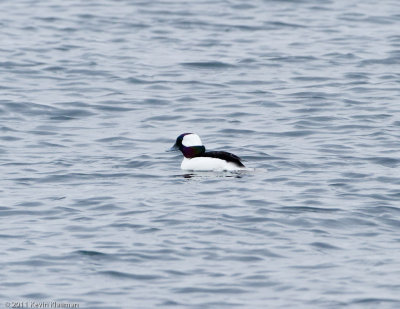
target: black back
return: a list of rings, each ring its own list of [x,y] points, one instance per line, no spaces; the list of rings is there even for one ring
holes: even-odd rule
[[[223,151],[209,151],[200,155],[200,157],[209,157],[216,158],[224,160],[228,162],[231,162],[235,164],[240,167],[245,167],[240,160],[241,160],[239,157],[231,153]]]

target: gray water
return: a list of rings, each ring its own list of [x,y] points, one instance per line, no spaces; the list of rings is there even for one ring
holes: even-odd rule
[[[400,308],[400,9],[398,1],[238,1],[42,1],[1,1],[0,6],[0,290],[0,306],[9,306],[18,301],[78,304],[80,308]],[[245,165],[256,170],[239,173],[188,173],[180,170],[181,154],[165,152],[184,131],[199,134],[208,150],[226,150],[243,157]]]

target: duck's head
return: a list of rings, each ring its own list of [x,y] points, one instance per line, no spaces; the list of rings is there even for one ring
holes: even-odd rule
[[[205,148],[202,143],[200,138],[197,134],[191,133],[183,133],[177,137],[176,141],[171,150],[180,150],[185,157],[188,158],[192,158],[200,155],[205,152]]]

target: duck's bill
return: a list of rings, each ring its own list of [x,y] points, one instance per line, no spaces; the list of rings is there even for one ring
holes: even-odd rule
[[[165,151],[170,152],[171,152],[179,150],[179,147],[175,144],[169,149]]]

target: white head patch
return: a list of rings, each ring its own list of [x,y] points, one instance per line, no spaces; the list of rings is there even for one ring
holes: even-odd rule
[[[197,134],[188,134],[183,137],[182,144],[187,147],[194,146],[201,146],[203,145],[200,138]]]

